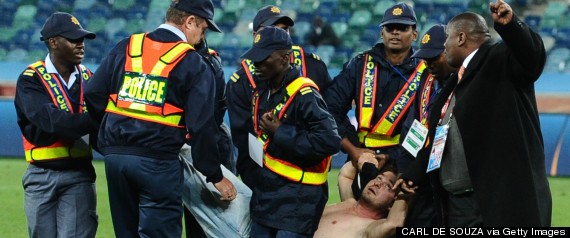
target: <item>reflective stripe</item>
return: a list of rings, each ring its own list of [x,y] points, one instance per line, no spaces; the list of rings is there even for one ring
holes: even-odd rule
[[[170,64],[175,61],[176,61],[182,56],[189,50],[193,49],[191,45],[184,43],[180,43],[182,44],[178,44],[164,54],[156,64],[153,69],[151,73],[153,75],[160,75],[163,70],[166,66],[166,65]]]
[[[305,77],[307,77],[307,74],[305,57],[303,48],[299,47],[301,46],[292,46],[292,52],[291,63],[293,63],[299,67],[300,71],[300,76]]]
[[[41,161],[61,159],[72,158],[88,158],[92,157],[91,149],[80,149],[73,147],[69,147],[64,146],[60,147],[56,147],[50,148],[44,147],[40,147],[25,151],[26,161],[31,163],[35,161]]]
[[[129,45],[129,55],[132,61],[132,67],[133,71],[138,72],[142,72],[143,69],[142,54],[143,41],[145,36],[145,33],[141,33],[139,34],[135,34],[131,37],[131,41]]]
[[[290,180],[295,182],[299,182],[303,184],[315,185],[319,185],[324,184],[327,180],[328,173],[332,157],[330,156],[325,158],[320,164],[314,167],[319,167],[322,169],[319,171],[310,171],[304,170],[298,166],[282,160],[274,158],[269,155],[265,152],[264,159],[264,166],[270,170]]]
[[[379,134],[374,134],[370,133],[367,131],[359,131],[358,134],[359,140],[361,144],[368,148],[378,148],[390,146],[397,145],[399,144],[400,136],[400,134],[394,135],[395,136],[390,136]]]
[[[366,62],[363,70],[361,83],[360,102],[360,115],[359,128],[370,128],[372,115],[375,107],[376,95],[376,91],[378,71],[378,66],[373,62],[373,57],[368,54],[365,55]]]
[[[131,109],[117,107],[113,101],[109,100],[108,104],[105,111],[129,117],[147,121],[152,122],[158,123],[174,127],[183,128],[185,127],[180,125],[182,116],[178,114],[168,115],[160,115],[146,112],[138,110],[129,110]]]
[[[308,168],[302,168],[296,165],[281,159],[275,158],[268,154],[267,149],[268,146],[271,141],[269,137],[259,129],[258,122],[259,91],[254,92],[252,106],[254,127],[259,139],[264,143],[264,163],[265,167],[277,174],[290,180],[296,182],[300,182],[304,184],[316,185],[320,185],[326,182],[332,156],[325,157],[318,165]],[[288,107],[291,103],[298,92],[305,88],[310,87],[318,88],[314,82],[308,78],[303,77],[299,77],[286,86],[286,94],[282,102],[280,102],[272,111],[277,115],[279,119],[283,118]]]

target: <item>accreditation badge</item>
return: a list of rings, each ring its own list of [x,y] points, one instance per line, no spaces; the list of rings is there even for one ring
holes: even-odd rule
[[[436,129],[433,145],[430,155],[427,169],[426,173],[427,173],[440,168],[445,145],[449,129],[449,124],[444,124],[446,125],[438,126]]]
[[[418,152],[420,151],[424,144],[427,138],[428,133],[428,129],[417,120],[414,120],[414,121],[404,140],[402,145],[409,153],[415,157],[417,157]]]

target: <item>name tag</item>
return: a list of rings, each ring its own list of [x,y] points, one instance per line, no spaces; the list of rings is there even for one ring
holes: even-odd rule
[[[417,157],[418,152],[420,151],[424,144],[427,138],[428,130],[426,127],[421,124],[418,120],[414,120],[414,121],[403,142],[402,146],[411,154],[415,157]]]
[[[435,135],[434,142],[430,156],[426,173],[427,173],[440,168],[445,145],[448,133],[449,128],[449,124],[445,124],[445,125],[437,127]]]
[[[255,136],[250,133],[248,133],[248,142],[249,154],[253,161],[257,163],[260,167],[263,167],[263,147],[264,145],[262,141],[261,141]]]

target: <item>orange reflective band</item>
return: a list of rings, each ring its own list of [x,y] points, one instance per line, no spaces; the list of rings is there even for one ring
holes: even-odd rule
[[[254,71],[255,73],[255,68],[252,61],[247,59],[243,60],[242,60],[241,64],[251,85],[253,90],[257,89],[256,88],[256,84],[255,81],[253,77]]]

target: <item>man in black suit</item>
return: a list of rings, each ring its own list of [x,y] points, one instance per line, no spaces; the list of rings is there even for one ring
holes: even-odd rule
[[[463,13],[453,18],[448,24],[445,46],[448,63],[460,70],[449,80],[453,82],[443,89],[443,95],[435,102],[435,106],[443,110],[432,110],[429,125],[433,148],[420,156],[404,175],[404,187],[420,182],[427,169],[438,192],[438,199],[443,205],[446,225],[454,227],[475,226],[511,227],[518,226],[550,226],[552,207],[551,195],[546,175],[544,150],[534,90],[534,83],[542,72],[546,57],[545,49],[541,38],[516,16],[509,5],[501,0],[489,5],[495,29],[502,38],[502,42],[492,42],[484,17],[474,13]]]

